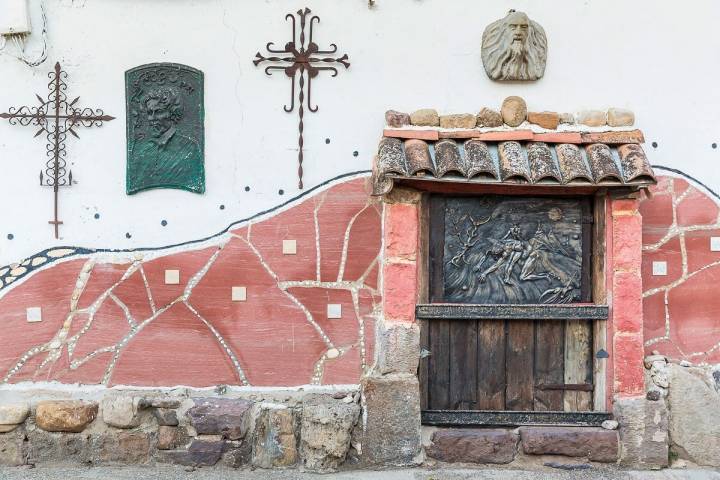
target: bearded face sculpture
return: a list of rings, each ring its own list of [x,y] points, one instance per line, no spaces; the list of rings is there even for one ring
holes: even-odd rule
[[[540,79],[544,73],[547,56],[547,39],[544,29],[537,23],[529,19],[525,13],[511,10],[506,17],[491,24],[484,31],[482,41],[482,60],[487,74],[492,80],[501,81],[508,80],[531,81]]]

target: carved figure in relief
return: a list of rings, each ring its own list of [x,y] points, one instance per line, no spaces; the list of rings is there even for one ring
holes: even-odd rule
[[[157,183],[170,176],[183,183],[183,167],[202,162],[202,154],[199,144],[193,139],[178,132],[177,125],[183,118],[184,112],[182,101],[178,92],[171,87],[161,87],[148,93],[143,102],[147,123],[147,134],[144,139],[134,143],[131,153],[135,174],[149,183]]]
[[[127,132],[128,143],[127,170],[127,194],[133,194],[147,189],[162,188],[176,188],[202,194],[205,190],[204,157],[204,140],[203,73],[191,67],[169,63],[157,63],[134,68],[126,72]]]
[[[524,13],[510,10],[507,16],[489,25],[484,31],[482,41],[482,58],[484,67],[488,76],[493,80],[499,81],[512,80],[529,81],[541,79],[544,74],[547,57],[547,40],[544,29],[538,23],[533,21]]]
[[[508,198],[490,196],[479,200],[461,198],[448,200],[445,229],[445,297],[447,301],[479,303],[565,303],[577,301],[580,295],[582,266],[581,215],[579,202],[574,200],[553,200],[538,198]],[[545,216],[546,221],[538,219]]]

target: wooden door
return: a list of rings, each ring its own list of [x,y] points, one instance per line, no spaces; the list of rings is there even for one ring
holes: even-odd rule
[[[458,307],[422,323],[424,357],[421,363],[422,410],[560,411],[573,412],[593,410],[592,320],[581,317],[588,311],[574,305],[591,302],[592,213],[589,199],[503,196],[459,197],[433,196],[430,203],[429,263],[431,303],[473,305],[478,314],[452,318]],[[552,312],[564,312],[554,318]]]

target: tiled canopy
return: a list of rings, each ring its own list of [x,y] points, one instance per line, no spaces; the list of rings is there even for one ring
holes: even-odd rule
[[[397,179],[409,179],[475,183],[556,186],[583,185],[609,187],[631,187],[640,188],[656,183],[654,173],[641,146],[635,143],[616,144],[594,143],[581,144],[534,141],[497,141],[441,139],[432,141],[386,137],[382,137],[373,170],[373,187],[375,196],[388,193]]]

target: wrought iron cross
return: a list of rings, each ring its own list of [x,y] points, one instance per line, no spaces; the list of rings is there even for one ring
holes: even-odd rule
[[[55,239],[59,238],[59,227],[63,222],[58,219],[58,195],[60,187],[68,187],[72,185],[72,171],[67,168],[65,142],[68,133],[79,139],[75,127],[82,127],[102,126],[103,122],[114,120],[112,116],[105,115],[101,109],[81,108],[75,106],[80,97],[68,102],[65,92],[67,88],[67,73],[61,69],[60,63],[56,63],[54,70],[47,74],[51,81],[48,83],[49,93],[46,101],[36,93],[40,105],[31,107],[23,106],[17,108],[11,107],[7,113],[0,113],[0,118],[7,119],[11,125],[34,126],[39,127],[35,137],[45,134],[47,140],[46,153],[49,158],[44,169],[40,173],[40,185],[54,188],[54,219],[47,223],[54,225]]]
[[[321,21],[317,15],[309,18],[309,39],[306,47],[305,30],[308,16],[312,11],[308,8],[298,10],[297,14],[300,20],[300,29],[299,40],[296,34],[296,17],[291,14],[286,14],[286,20],[292,21],[292,40],[286,44],[283,50],[273,49],[274,42],[268,43],[266,47],[269,53],[285,55],[266,57],[258,52],[253,62],[257,67],[260,63],[267,62],[283,63],[286,65],[270,65],[265,68],[265,73],[270,76],[274,70],[283,70],[287,76],[292,79],[290,106],[285,105],[284,109],[288,114],[295,109],[295,85],[296,77],[299,72],[299,93],[298,97],[299,109],[299,151],[298,162],[299,188],[303,189],[303,145],[305,89],[305,78],[307,74],[307,107],[310,112],[317,112],[320,107],[312,105],[311,94],[312,79],[316,77],[321,70],[331,71],[333,78],[339,74],[335,66],[323,66],[319,64],[340,64],[347,69],[350,65],[348,55],[345,54],[338,58],[332,57],[315,57],[315,55],[332,55],[337,53],[337,44],[330,44],[329,50],[320,50],[318,46],[313,40],[313,24]]]

